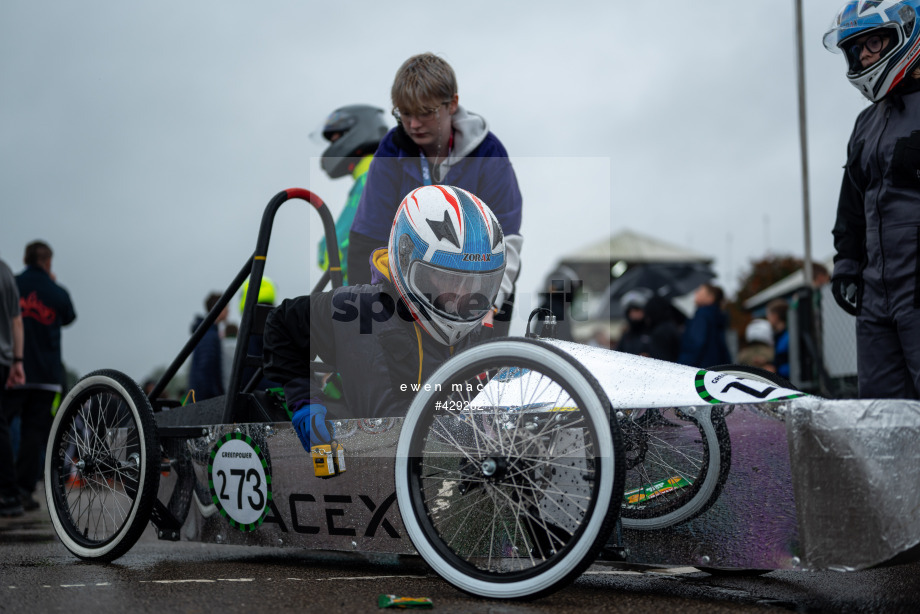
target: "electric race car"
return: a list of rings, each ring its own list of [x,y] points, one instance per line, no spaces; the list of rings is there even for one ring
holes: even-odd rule
[[[863,569],[914,553],[920,540],[920,490],[908,487],[895,498],[884,484],[917,482],[916,443],[920,434],[920,403],[901,401],[832,401],[805,395],[774,374],[730,365],[699,369],[552,339],[505,338],[478,345],[448,360],[419,389],[403,418],[337,419],[328,455],[304,452],[282,398],[256,387],[262,357],[245,355],[250,335],[260,334],[269,308],[247,293],[229,395],[183,406],[158,397],[244,281],[261,282],[275,213],[287,200],[307,200],[323,218],[331,264],[316,288],[341,285],[333,221],[321,199],[306,190],[290,189],[275,195],[264,214],[255,252],[148,396],[128,377],[115,370],[99,370],[82,378],[61,402],[47,446],[45,488],[53,525],[64,546],[80,559],[108,562],[127,552],[152,523],[158,539],[419,555],[448,582],[469,593],[494,598],[534,598],[561,589],[594,563],[691,565],[713,572],[763,573],[775,569]],[[241,380],[246,367],[258,370],[247,382]],[[317,479],[319,464],[331,479]]]

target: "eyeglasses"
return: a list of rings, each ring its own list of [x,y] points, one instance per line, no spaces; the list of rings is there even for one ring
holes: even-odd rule
[[[879,35],[872,35],[862,42],[856,41],[849,47],[849,54],[855,57],[859,56],[863,48],[873,54],[880,53],[887,38]]]
[[[418,114],[400,111],[400,109],[393,107],[392,114],[399,124],[405,121],[410,121],[414,118],[422,122],[427,122],[433,119],[436,115],[440,107],[450,103],[450,100],[447,100],[434,107],[422,108]]]

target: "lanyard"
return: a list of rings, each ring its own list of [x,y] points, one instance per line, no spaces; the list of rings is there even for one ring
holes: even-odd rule
[[[429,164],[423,150],[419,149],[419,155],[421,171],[423,183],[424,186],[432,185],[432,176]],[[444,159],[448,159],[452,151],[453,139],[453,134],[451,134],[448,144],[448,150],[447,155]]]
[[[427,159],[423,151],[420,148],[419,155],[421,170],[423,185],[428,186],[432,185],[431,173]]]

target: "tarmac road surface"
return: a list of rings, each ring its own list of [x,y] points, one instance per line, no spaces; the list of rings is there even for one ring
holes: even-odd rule
[[[691,613],[746,612],[920,612],[920,563],[850,573],[776,571],[760,577],[715,577],[690,567],[676,568],[595,565],[566,590],[533,602],[499,602],[467,596],[433,574],[419,557],[382,555],[369,559],[355,554],[306,552],[284,549],[160,542],[150,530],[130,552],[110,565],[83,563],[71,555],[55,537],[44,508],[15,519],[0,519],[0,612],[242,612],[377,612],[377,597],[382,593],[432,598],[435,611],[487,613],[560,612],[574,610],[660,614],[672,611]]]

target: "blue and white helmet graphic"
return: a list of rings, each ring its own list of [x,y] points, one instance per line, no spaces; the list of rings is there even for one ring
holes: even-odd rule
[[[823,38],[824,46],[830,51],[844,54],[848,64],[847,79],[867,98],[873,102],[879,101],[908,76],[920,57],[920,21],[918,15],[920,0],[851,0],[845,4],[835,17]],[[864,67],[861,56],[864,50],[880,55],[879,59],[870,65]]]
[[[499,290],[505,267],[505,245],[502,230],[494,214],[486,204],[466,190],[446,185],[432,185],[418,188],[407,195],[398,208],[391,231],[388,247],[391,278],[405,303],[421,327],[438,341],[446,345],[453,345],[477,328],[492,306]]]

